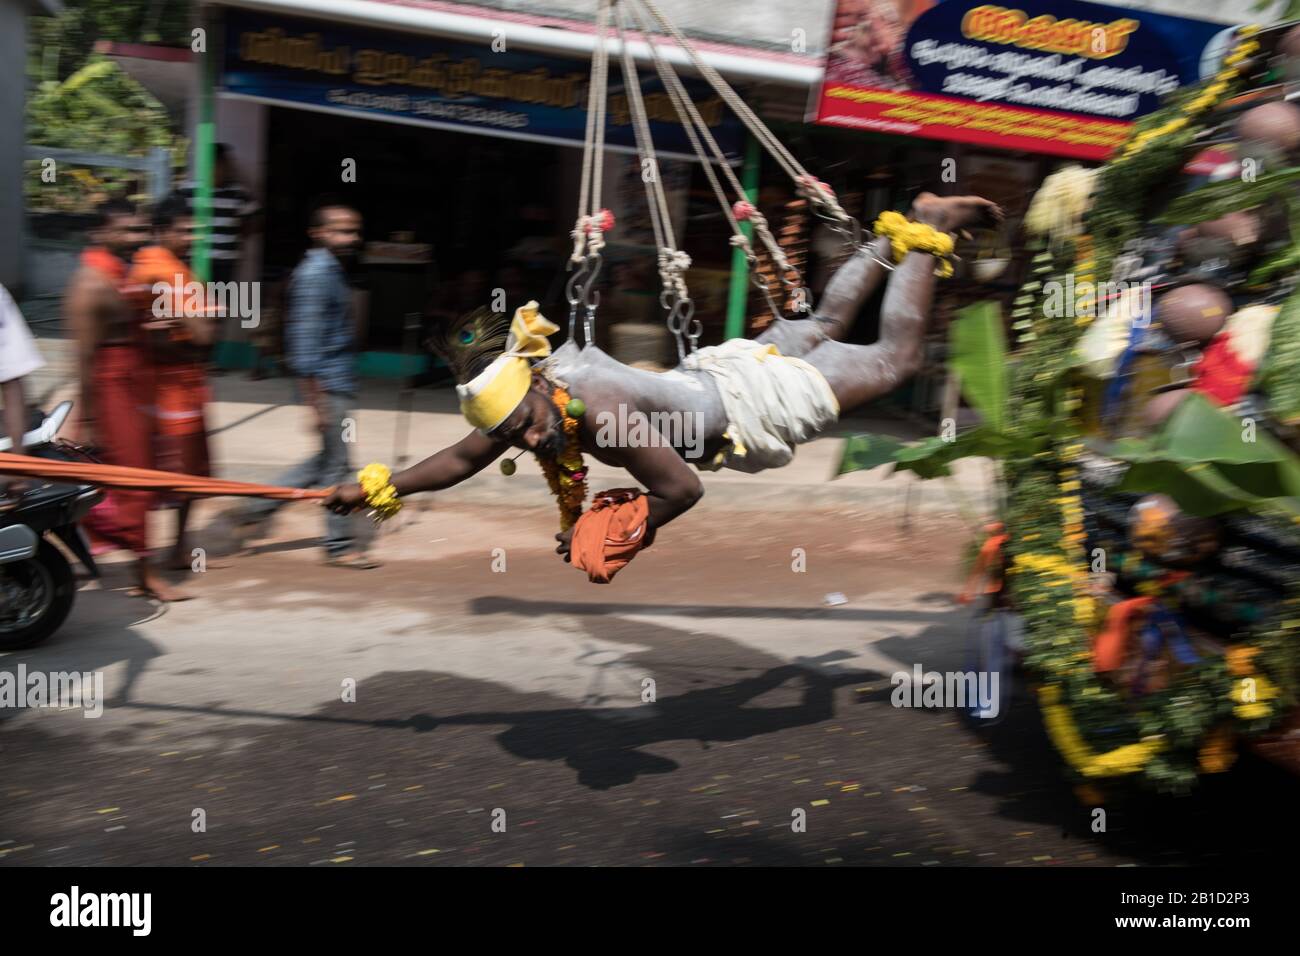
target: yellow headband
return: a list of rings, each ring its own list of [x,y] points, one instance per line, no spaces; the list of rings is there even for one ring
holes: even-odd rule
[[[470,382],[457,386],[461,410],[468,423],[486,433],[500,425],[519,405],[527,393],[531,380],[531,360],[549,355],[551,350],[547,336],[558,331],[558,327],[539,313],[537,301],[530,301],[515,311],[504,353]]]

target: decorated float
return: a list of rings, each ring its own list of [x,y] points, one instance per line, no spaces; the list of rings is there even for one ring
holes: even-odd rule
[[[1175,92],[1100,168],[1065,167],[1046,179],[1025,218],[1033,259],[1007,316],[991,302],[968,307],[951,327],[950,361],[981,424],[905,447],[872,435],[848,440],[841,471],[892,463],[923,478],[942,476],[957,457],[984,456],[996,461],[1002,505],[976,563],[983,641],[999,645],[984,660],[1019,657],[1052,741],[1079,784],[1121,780],[1167,791],[1189,790],[1205,774],[1227,771],[1245,747],[1300,772],[1300,233],[1300,109],[1285,98],[1300,70],[1300,28],[1240,28],[1213,77]]]

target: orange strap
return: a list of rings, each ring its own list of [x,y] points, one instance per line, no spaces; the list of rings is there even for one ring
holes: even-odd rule
[[[649,543],[648,500],[639,489],[614,489],[596,494],[591,507],[576,522],[570,544],[570,560],[574,566],[587,572],[591,583],[609,583],[615,574],[629,563]]]
[[[1151,596],[1139,596],[1119,602],[1109,609],[1103,629],[1094,639],[1093,648],[1094,669],[1098,672],[1108,672],[1119,668],[1123,662],[1135,618],[1156,599]]]
[[[218,479],[140,468],[76,461],[58,461],[0,452],[0,475],[39,478],[125,490],[145,490],[169,492],[203,497],[220,496],[256,497],[289,500],[325,498],[332,489],[298,489]]]

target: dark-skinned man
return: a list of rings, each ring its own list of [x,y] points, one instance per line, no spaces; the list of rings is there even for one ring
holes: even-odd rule
[[[695,505],[704,487],[686,459],[706,470],[721,466],[752,472],[789,463],[797,444],[810,440],[844,413],[892,391],[915,373],[921,364],[923,332],[932,304],[938,258],[926,249],[951,251],[950,233],[1003,218],[999,206],[978,197],[943,197],[923,193],[914,202],[910,217],[892,216],[893,231],[858,250],[829,283],[816,314],[804,320],[777,319],[756,341],[736,340],[699,351],[670,372],[658,373],[624,366],[594,346],[581,348],[569,341],[552,355],[545,337],[558,329],[527,306],[516,313],[503,352],[479,354],[474,349],[487,330],[480,321],[449,330],[440,349],[457,373],[462,412],[475,427],[464,439],[392,477],[384,498],[450,487],[474,475],[514,447],[533,451],[546,471],[577,451],[627,471],[642,486],[648,511],[644,539]],[[648,435],[650,440],[610,440],[610,421],[629,421],[629,412],[653,422],[697,421],[698,441],[687,443],[685,433]],[[843,342],[860,307],[888,273],[890,277],[881,306],[880,339],[869,346]],[[376,503],[375,490],[348,483],[335,489],[324,505],[342,514]],[[557,551],[568,559],[574,529],[561,530]],[[881,263],[892,255],[901,260],[892,273]],[[586,473],[560,468],[563,477],[583,479]],[[580,398],[566,410],[556,397]]]

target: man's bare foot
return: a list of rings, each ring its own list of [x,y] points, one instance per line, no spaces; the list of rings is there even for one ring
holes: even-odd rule
[[[171,585],[164,581],[157,571],[141,562],[138,568],[138,586],[137,591],[142,595],[167,603],[183,601],[192,599],[194,595],[186,590]]]
[[[933,226],[942,231],[953,232],[970,227],[998,226],[1005,217],[1004,210],[996,203],[978,196],[961,196],[941,197],[924,191],[915,198],[912,209],[915,219]]]

